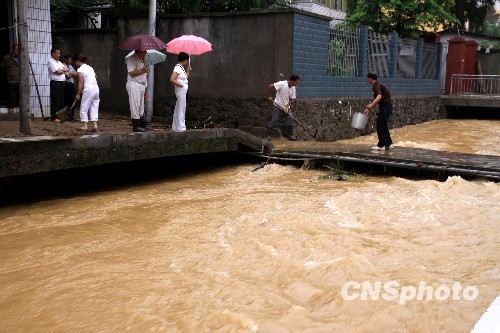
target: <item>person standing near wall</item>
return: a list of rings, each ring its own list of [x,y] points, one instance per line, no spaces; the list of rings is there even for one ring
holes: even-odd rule
[[[268,100],[274,104],[271,120],[267,126],[267,140],[270,140],[273,128],[282,112],[285,114],[285,124],[287,133],[285,135],[289,140],[294,141],[298,140],[293,135],[293,120],[290,114],[290,108],[292,100],[296,98],[296,87],[298,84],[300,79],[298,75],[292,74],[288,80],[281,81],[274,83],[268,85]],[[273,100],[273,93],[276,89],[276,95]]]
[[[74,67],[72,66],[73,58],[71,55],[68,54],[64,56],[64,63],[68,69],[68,72],[64,75],[66,76],[65,89],[65,100],[64,105],[71,105],[75,99],[76,94],[75,81],[75,77],[79,77]],[[68,121],[74,121],[74,108],[72,108],[68,117]]]
[[[145,51],[135,50],[135,53],[131,56],[127,58],[127,71],[128,73],[126,87],[128,93],[133,132],[144,132],[147,130],[140,127],[140,119],[144,114],[144,105],[146,85],[147,84],[148,68],[143,61],[147,52]]]
[[[78,91],[74,100],[81,100],[80,111],[80,120],[84,123],[81,129],[85,130],[89,129],[87,125],[89,118],[93,125],[92,130],[97,132],[98,113],[100,100],[99,95],[99,90],[94,69],[90,66],[86,64],[87,57],[80,53],[75,56],[75,63],[78,68],[77,72],[78,82]]]
[[[48,69],[50,78],[50,90],[51,112],[51,120],[57,123],[61,123],[56,114],[56,112],[64,107],[65,84],[66,78],[65,74],[69,71],[67,67],[59,61],[60,57],[60,50],[54,47],[51,51],[51,57],[47,64]]]
[[[173,117],[172,126],[172,131],[186,131],[185,121],[186,105],[186,100],[188,89],[188,80],[190,73],[192,69],[189,65],[189,55],[183,51],[178,54],[178,62],[175,66],[171,75],[170,81],[174,86],[175,91],[176,101]]]
[[[12,52],[4,57],[0,63],[0,67],[4,68],[6,71],[8,88],[7,93],[8,98],[7,103],[8,111],[9,115],[14,113],[14,109],[19,103],[19,83],[20,79],[19,58],[19,44],[13,44],[12,48]]]
[[[374,108],[378,103],[379,107],[379,112],[377,118],[377,130],[378,142],[376,146],[372,147],[372,150],[385,150],[394,148],[388,127],[388,122],[392,114],[393,107],[393,103],[389,89],[383,84],[377,81],[377,74],[373,73],[368,73],[367,76],[368,83],[373,86],[374,99],[371,103],[367,105],[363,113],[368,116],[369,111]]]

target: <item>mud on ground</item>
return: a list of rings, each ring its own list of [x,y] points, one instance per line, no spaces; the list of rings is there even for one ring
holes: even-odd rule
[[[132,132],[131,117],[107,114],[100,114],[98,124],[98,133],[89,130],[85,131],[81,130],[82,122],[78,121],[70,121],[62,123],[55,123],[49,120],[44,120],[39,118],[31,120],[31,135],[27,135],[20,133],[20,123],[19,119],[9,121],[0,119],[0,137],[13,137],[36,136],[64,136],[68,137],[85,135],[90,134],[102,134],[106,135],[123,134]],[[155,117],[149,125],[152,131],[169,131],[172,125],[165,119]]]

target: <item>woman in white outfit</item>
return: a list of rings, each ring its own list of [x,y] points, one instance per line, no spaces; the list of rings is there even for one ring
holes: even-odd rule
[[[73,57],[78,68],[77,72],[78,78],[78,91],[75,100],[81,100],[80,111],[80,118],[83,123],[82,130],[88,130],[87,124],[89,120],[93,123],[92,131],[97,131],[98,111],[100,101],[99,96],[99,88],[97,84],[96,75],[92,67],[86,64],[87,57],[80,53]]]
[[[188,91],[188,78],[190,73],[192,69],[189,65],[189,55],[183,51],[178,54],[178,62],[174,68],[170,78],[170,82],[175,86],[176,103],[173,116],[172,131],[185,131],[186,129],[185,123],[186,101],[186,95]]]

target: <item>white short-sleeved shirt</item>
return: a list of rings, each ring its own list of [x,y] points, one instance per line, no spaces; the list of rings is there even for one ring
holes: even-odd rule
[[[96,76],[95,72],[92,67],[86,64],[83,64],[83,65],[79,67],[77,71],[78,73],[82,73],[84,85],[83,91],[89,90],[91,89],[96,90],[94,89],[99,89],[97,83]]]
[[[285,80],[274,83],[274,86],[277,92],[276,91],[276,96],[274,100],[274,102],[283,108],[285,108],[285,107],[289,101],[289,99],[295,99],[296,97],[296,91],[295,86],[290,87],[288,86],[288,82],[289,81]]]
[[[145,66],[141,59],[136,55],[138,54],[134,54],[134,55],[128,58],[127,59],[127,73],[131,72],[132,71],[140,69],[143,69]],[[146,85],[147,81],[147,73],[143,73],[136,76],[132,76],[128,73],[127,79],[133,81]]]
[[[188,78],[187,73],[182,65],[178,64],[174,67],[173,73],[174,72],[178,74],[177,81],[183,84],[185,89],[186,88],[188,87]]]
[[[56,74],[55,72],[61,69],[66,68],[66,66],[61,62],[52,58],[50,58],[47,64],[50,80],[57,81],[62,81],[62,82],[66,81],[66,78],[65,73],[60,74]]]

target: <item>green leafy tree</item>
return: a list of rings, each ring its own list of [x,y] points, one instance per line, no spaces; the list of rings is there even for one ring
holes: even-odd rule
[[[496,37],[500,37],[500,24],[496,24],[485,22],[483,25],[483,30],[482,30],[485,35],[495,36]]]
[[[429,0],[419,1],[397,0],[353,0],[348,2],[347,23],[352,26],[366,25],[381,33],[397,32],[402,37],[416,38],[422,31],[429,30],[437,31],[441,26],[446,28],[458,23],[453,14],[455,4],[454,0]]]
[[[90,0],[50,0],[51,16],[51,23],[53,31],[57,30],[61,28],[73,28],[77,27],[81,19],[86,19],[90,22],[94,22],[92,16],[88,9],[90,4],[94,2]]]
[[[495,0],[456,0],[455,14],[459,22],[460,29],[465,29],[466,23],[468,21],[468,31],[473,32],[481,32],[485,21],[486,16],[489,10],[493,8],[495,4]]]

